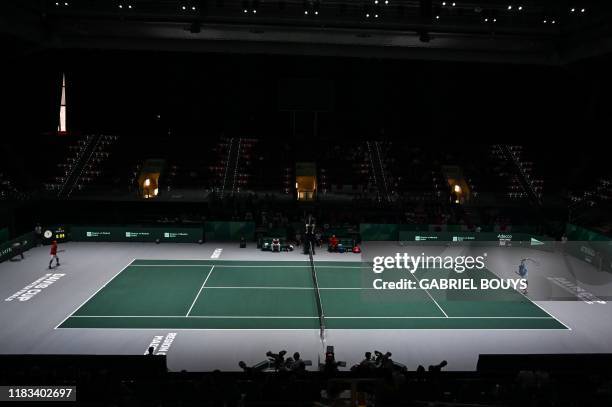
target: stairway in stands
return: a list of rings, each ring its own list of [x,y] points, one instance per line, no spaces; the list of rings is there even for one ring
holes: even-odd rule
[[[70,198],[74,192],[80,191],[86,184],[91,182],[96,177],[100,175],[99,166],[101,162],[108,158],[108,152],[104,151],[109,145],[117,140],[117,136],[93,135],[89,135],[78,141],[77,145],[72,148],[76,155],[67,158],[67,162],[63,165],[65,172],[64,176],[58,178],[59,183],[51,186],[57,191],[57,197],[63,199]]]
[[[228,147],[227,158],[225,162],[224,174],[221,187],[219,192],[221,197],[223,197],[227,194],[234,195],[237,189],[238,185],[240,157],[242,144],[242,138],[230,138]]]
[[[371,167],[373,180],[377,191],[377,196],[379,201],[391,202],[391,199],[388,186],[386,173],[383,161],[380,145],[379,141],[366,141],[367,148]]]
[[[506,160],[514,166],[517,177],[517,181],[522,189],[527,195],[530,201],[538,206],[542,206],[541,180],[534,178],[533,173],[533,163],[524,160],[522,156],[523,154],[522,147],[518,146],[499,145],[499,148]]]

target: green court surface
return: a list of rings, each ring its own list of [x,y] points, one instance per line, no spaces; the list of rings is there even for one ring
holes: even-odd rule
[[[57,327],[60,328],[259,329],[320,329],[316,294],[309,261],[266,261],[176,260],[134,260]],[[371,281],[384,275],[374,275],[369,265],[358,262],[316,262],[316,268],[326,329],[568,329],[562,323],[515,290],[425,290],[418,288],[410,290],[374,290]],[[411,280],[449,278],[449,272],[428,270],[382,277],[387,281],[407,278]],[[482,278],[496,278],[490,271],[481,272],[477,275],[472,272],[469,276],[477,282]]]

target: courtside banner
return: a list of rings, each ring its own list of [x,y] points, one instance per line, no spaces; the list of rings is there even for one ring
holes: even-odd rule
[[[525,233],[505,231],[506,232],[484,232],[462,231],[435,231],[431,232],[427,231],[421,231],[399,230],[399,241],[408,244],[414,242],[433,242],[437,241],[444,242],[468,242],[472,241],[485,242],[503,241],[518,242],[525,242],[530,243],[532,239],[540,241],[553,241],[548,237]]]
[[[124,242],[134,241],[135,242],[153,242],[158,240],[162,242],[189,243],[197,243],[203,238],[203,228],[178,227],[172,226],[167,227],[163,226],[155,227],[131,226],[77,226],[73,225],[70,229],[71,233],[71,240],[76,241],[91,241]]]
[[[0,244],[0,262],[6,261],[11,259],[30,249],[34,244],[34,233],[30,232],[19,237],[15,239]]]

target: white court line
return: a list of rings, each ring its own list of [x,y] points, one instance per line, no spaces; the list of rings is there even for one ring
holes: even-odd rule
[[[318,316],[251,316],[223,315],[211,315],[209,316],[203,315],[118,315],[77,315],[70,318],[178,318],[187,319],[191,318],[210,319],[294,319],[318,319]],[[447,317],[439,316],[332,316],[325,319],[556,319],[552,316],[546,317],[532,317],[510,316],[476,316],[472,317],[468,316],[451,316]]]
[[[301,286],[303,287],[291,286],[208,286],[204,289],[252,289],[273,290],[277,289],[288,290],[315,290],[315,287]],[[390,291],[394,293],[398,291],[392,290],[379,289],[372,287],[319,287],[319,290],[367,290],[385,292]],[[416,291],[420,290],[427,291],[423,289],[420,288],[416,289],[410,289],[402,290],[405,292]]]
[[[548,332],[555,333],[561,331],[567,331],[567,329],[549,328],[456,328],[451,328],[332,328],[335,330],[344,331],[348,330],[355,331],[390,331],[394,332],[401,331],[432,331],[445,332],[464,331],[468,332],[472,331],[527,331]],[[320,328],[178,328],[168,328],[174,331],[192,331],[207,332],[211,331],[228,332],[261,332],[265,333],[270,331],[281,332],[306,331],[307,332],[319,333]],[[158,331],[165,328],[136,328],[82,327],[66,327],[57,329],[62,330],[92,330],[97,331],[101,330],[110,331]]]
[[[189,316],[190,313],[200,295],[200,294],[204,287],[211,274],[215,267],[214,264],[209,271],[208,274],[199,290],[190,307],[186,315],[184,316]]]
[[[550,316],[550,317],[554,319],[561,324],[567,329],[571,331],[573,329],[567,325],[542,307],[534,301],[533,301],[520,291],[516,290],[519,294],[526,298],[529,302],[535,305],[540,309],[546,314]]]
[[[277,289],[286,290],[314,290],[317,288],[313,287],[303,286],[304,287],[288,286],[208,286],[204,289],[252,289],[273,290]],[[370,287],[363,288],[361,287],[319,287],[320,290],[377,290],[376,288]],[[383,291],[382,289],[377,291]]]
[[[210,264],[200,264],[196,265],[182,264],[135,264],[130,267],[209,267],[213,266],[217,267],[238,268],[311,268],[308,264],[303,266],[299,265],[232,265]],[[337,266],[325,265],[321,266],[317,265],[317,268],[336,268],[357,269],[361,269],[361,266]]]
[[[439,304],[433,297],[429,292],[428,290],[421,288],[420,289],[422,290],[426,292],[426,293],[429,297],[436,305],[444,315],[447,319],[449,317],[442,307]],[[420,288],[420,280],[412,273],[408,273],[410,276],[417,280],[418,283]]]
[[[295,318],[302,319],[318,319],[318,316],[238,316],[234,315],[222,316],[210,316],[188,315],[145,315],[141,316],[135,315],[130,315],[126,316],[122,315],[80,315],[78,316],[73,316],[73,318],[178,318],[187,319],[191,318],[232,319],[263,319],[268,318],[275,319],[273,318],[280,319],[284,318],[291,319]]]
[[[161,264],[133,264],[135,265],[131,265],[131,267],[211,267],[214,265],[212,264],[207,264],[187,265],[181,265]],[[221,267],[221,265],[216,265],[217,267]]]
[[[533,317],[511,316],[473,316],[475,317],[467,316],[444,316],[446,317],[438,316],[344,316],[340,317],[325,317],[328,319],[556,319],[552,317]]]
[[[89,297],[78,306],[73,312],[68,314],[59,324],[54,327],[54,329],[56,329],[68,319],[76,312],[86,303],[105,287],[115,278],[131,265],[136,259],[132,259],[128,264],[117,273],[109,280],[97,290]]]
[[[519,294],[525,298],[529,302],[537,307],[552,318],[564,326],[567,330],[572,331],[572,328],[570,327],[558,318],[546,310],[534,301],[527,297],[524,293],[517,289],[513,289],[511,290]],[[487,268],[486,270],[495,277],[500,278],[498,275],[491,270]]]
[[[70,318],[189,318],[185,315],[162,315],[164,316],[156,315],[75,315]],[[193,317],[192,315],[188,317]]]
[[[319,317],[271,316],[193,316],[189,315],[202,290],[206,288],[251,288],[274,289],[304,289],[313,290],[315,287],[204,287],[214,267],[272,267],[307,268],[310,266],[263,266],[227,265],[166,265],[135,265],[131,264],[137,259],[133,259],[129,264],[116,274],[105,284],[101,287],[55,327],[56,329],[71,317],[76,318],[186,318],[297,318],[315,319]],[[72,315],[106,286],[123,271],[130,266],[135,267],[212,267],[191,306],[186,316],[86,316]],[[455,319],[554,319],[565,327],[569,331],[572,329],[519,291],[516,291],[522,295],[531,303],[535,305],[548,315],[548,317],[449,317],[446,313],[428,291],[423,289],[443,313],[446,317],[325,317],[332,319],[442,319],[446,318]],[[539,328],[453,328],[453,330],[508,330],[512,331],[521,330],[533,331],[534,330],[543,330],[548,331],[557,329]],[[220,329],[206,328],[175,328],[181,330],[217,330],[221,331],[226,330],[230,331],[235,330],[240,330],[245,328],[224,328]],[[374,288],[328,287],[319,289],[336,290],[359,290],[363,289],[374,290]],[[123,330],[154,329],[158,328],[65,328],[68,329],[119,329]],[[324,268],[363,268],[360,266],[317,266]],[[448,330],[448,328],[430,328],[430,330]],[[310,329],[277,329],[280,330],[312,330]],[[415,328],[402,329],[405,330],[411,330]],[[419,281],[418,277],[413,277]]]

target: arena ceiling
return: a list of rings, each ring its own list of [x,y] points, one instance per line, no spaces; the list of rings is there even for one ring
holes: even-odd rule
[[[0,7],[0,42],[17,55],[43,49],[93,49],[286,54],[499,62],[560,65],[609,53],[612,49],[612,3],[588,0],[484,0],[480,1],[404,0],[162,0],[155,1],[134,0],[2,0]]]

